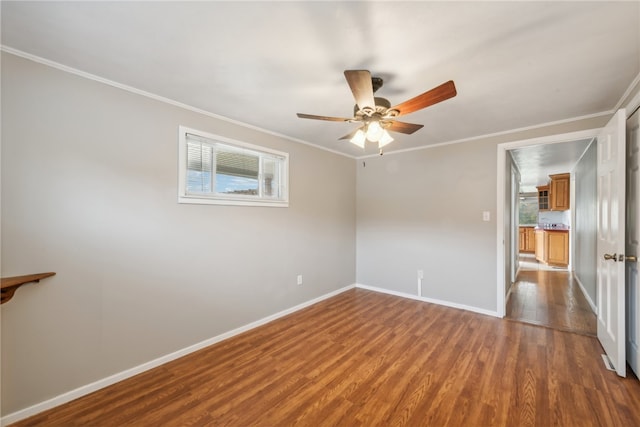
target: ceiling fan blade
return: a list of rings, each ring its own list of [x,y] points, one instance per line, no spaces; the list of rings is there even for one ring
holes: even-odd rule
[[[411,99],[395,106],[390,109],[399,111],[398,116],[406,115],[456,96],[457,92],[453,81],[449,81],[445,83]]]
[[[344,137],[339,138],[339,140],[351,140],[355,135],[358,131],[359,130],[361,130],[365,127],[363,126],[354,130],[348,134],[343,136]]]
[[[406,134],[411,134],[415,132],[424,126],[420,124],[415,124],[396,121],[393,121],[386,129],[390,131],[393,131]]]
[[[344,73],[346,79],[354,96],[356,103],[361,110],[367,107],[375,109],[375,103],[371,75],[369,71],[365,70],[345,70]]]
[[[296,113],[299,118],[313,119],[318,120],[333,121],[346,122],[352,120],[351,118],[343,118],[324,116],[313,115],[300,113]]]

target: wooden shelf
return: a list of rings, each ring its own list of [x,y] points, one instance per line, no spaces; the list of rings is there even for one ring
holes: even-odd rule
[[[11,299],[18,288],[24,284],[35,282],[39,282],[41,279],[45,278],[50,277],[56,274],[55,272],[48,272],[46,273],[42,273],[27,275],[1,278],[1,299],[0,304],[3,304]]]

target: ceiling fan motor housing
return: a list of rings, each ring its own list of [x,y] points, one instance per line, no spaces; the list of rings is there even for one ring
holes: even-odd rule
[[[361,111],[358,105],[354,105],[354,117],[359,118],[370,116],[375,113],[382,115],[384,115],[391,106],[390,102],[387,99],[379,97],[375,97],[374,101],[376,105],[374,110],[370,110],[366,108]]]
[[[379,77],[371,77],[372,83],[372,88],[374,93],[380,88],[383,86],[383,79]]]

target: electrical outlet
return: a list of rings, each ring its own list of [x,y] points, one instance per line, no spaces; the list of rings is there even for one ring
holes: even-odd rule
[[[298,275],[297,278],[297,285],[302,285],[303,283],[303,277],[302,275]]]
[[[424,274],[423,270],[418,270],[417,273],[418,279],[424,279]]]
[[[487,222],[490,221],[490,211],[483,211],[483,216],[481,217],[484,219],[482,220]]]

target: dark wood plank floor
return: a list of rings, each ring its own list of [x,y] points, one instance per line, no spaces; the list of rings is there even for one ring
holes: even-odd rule
[[[359,289],[354,289],[273,322],[16,424],[22,426],[185,426],[189,425],[236,426],[447,426],[640,426],[640,383],[634,376],[623,380],[604,368],[601,357],[602,349],[595,338],[505,320]]]
[[[574,278],[568,271],[534,270],[525,270],[519,272],[506,307],[506,318],[531,323],[567,331],[596,336],[596,316]]]

